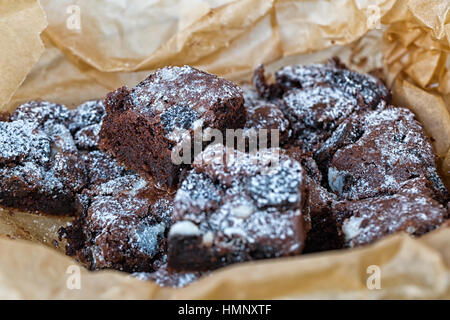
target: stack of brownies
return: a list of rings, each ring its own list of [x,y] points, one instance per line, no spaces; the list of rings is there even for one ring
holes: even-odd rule
[[[267,83],[262,66],[254,72],[254,86],[239,87],[231,82],[187,66],[162,68],[130,90],[125,86],[109,94],[104,101],[89,101],[71,111],[62,105],[41,101],[27,102],[11,114],[0,116],[0,202],[2,206],[53,214],[75,214],[74,223],[60,230],[60,236],[68,240],[67,253],[92,270],[110,268],[134,273],[141,278],[150,279],[167,286],[183,286],[214,269],[234,263],[365,245],[392,233],[402,231],[418,236],[440,226],[448,217],[448,193],[436,170],[436,161],[430,141],[420,124],[408,109],[390,105],[390,93],[380,81],[373,77],[352,72],[335,59],[326,64],[287,66],[276,72],[273,83]],[[267,147],[248,151],[251,132],[265,132],[269,136]],[[226,138],[231,130],[244,136],[244,148],[234,148]],[[174,154],[181,155],[185,162],[174,161]],[[194,147],[200,135],[199,151]],[[221,133],[211,139],[211,132]]]

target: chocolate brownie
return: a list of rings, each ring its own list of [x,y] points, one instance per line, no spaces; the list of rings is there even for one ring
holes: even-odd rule
[[[432,198],[433,192],[426,187],[427,180],[419,178],[411,180],[404,184],[397,194],[366,199],[355,201],[346,201],[337,203],[333,209],[336,217],[339,232],[345,247],[355,247],[371,243],[387,235],[397,232],[406,232],[412,235],[418,236],[436,228],[443,223],[447,216],[447,210],[438,202]]]
[[[122,166],[118,164],[116,160],[112,158],[108,155],[101,151],[97,150],[95,150],[88,152],[81,152],[81,158],[84,162],[86,168],[88,184],[88,188],[92,188],[99,184],[101,184],[120,177],[128,173],[132,173],[132,171],[127,170]]]
[[[332,191],[341,197],[348,199],[355,200],[382,195],[393,194],[398,191],[401,185],[408,180],[422,176],[432,182],[438,198],[446,202],[447,192],[437,172],[435,156],[431,144],[422,127],[417,121],[413,113],[407,109],[389,106],[388,107],[359,116],[355,119],[349,119],[342,127],[351,122],[351,126],[357,126],[356,134],[350,134],[351,138],[339,139],[331,138],[333,144],[343,144],[333,155],[328,155],[331,159],[328,170],[328,184]],[[342,130],[338,129],[335,135],[339,135]],[[335,149],[329,148],[330,151]]]
[[[19,106],[11,115],[11,121],[21,120],[30,122],[34,122],[42,126],[46,124],[50,125],[53,124],[68,125],[70,117],[70,113],[66,106],[59,104],[46,101],[30,101]]]
[[[189,164],[175,164],[172,160],[172,152],[175,146],[191,142],[194,131],[198,132],[207,128],[214,128],[224,132],[228,129],[242,128],[245,124],[246,116],[241,89],[229,81],[217,77],[185,65],[184,67],[167,67],[159,70],[152,74],[134,88],[130,89],[123,87],[109,94],[104,102],[107,113],[104,119],[100,134],[100,147],[111,154],[127,167],[134,170],[146,178],[152,178],[165,187],[176,185],[185,171],[189,168]]]
[[[292,129],[292,138],[291,143],[298,145],[307,151],[316,151],[321,145],[346,118],[355,113],[360,113],[377,108],[382,101],[390,101],[390,93],[382,83],[374,77],[350,71],[337,60],[333,60],[327,64],[297,65],[285,67],[276,72],[276,82],[272,84],[267,84],[262,66],[255,71],[254,81],[260,96],[278,102],[284,115],[288,119]]]
[[[265,145],[269,147],[277,147],[286,144],[291,135],[291,129],[288,121],[285,117],[279,106],[276,103],[260,98],[256,90],[250,86],[243,86],[245,103],[244,104],[246,110],[247,116],[244,132],[245,136],[250,137],[259,137],[260,134],[265,134],[261,130],[266,130],[267,143]],[[276,135],[278,140],[277,145],[272,146],[271,143],[272,139],[272,135]],[[260,143],[257,146],[261,148],[264,145]]]
[[[89,190],[85,190],[77,197],[77,205],[76,218],[72,225],[60,230],[60,235],[68,240],[66,251],[69,256],[74,256],[91,270],[109,268],[130,272],[153,272],[159,265],[154,266],[155,262],[162,258],[166,251],[166,234],[172,220],[172,195],[166,191],[162,192],[153,184],[146,181],[135,174],[126,173],[116,179],[92,186]]]
[[[69,120],[69,111],[65,106],[45,101],[31,101],[20,106],[12,113],[7,122],[0,122],[0,137],[2,147],[0,159],[0,169],[1,173],[0,186],[0,199],[3,206],[33,211],[38,211],[53,214],[73,214],[75,197],[86,185],[86,173],[84,164],[78,156],[76,145],[67,127]]]
[[[271,258],[301,254],[304,243],[306,221],[304,209],[305,196],[304,171],[301,164],[278,149],[266,149],[254,154],[247,154],[227,148],[219,144],[214,144],[198,155],[192,171],[183,182],[175,197],[174,206],[174,223],[169,232],[168,267],[176,270],[199,271],[213,269],[233,263],[257,259]]]
[[[282,88],[284,92],[288,91],[294,88],[302,88],[331,87],[339,90],[358,99],[360,103],[371,108],[375,107],[383,100],[387,102],[391,102],[391,95],[389,91],[381,81],[370,75],[354,72],[348,69],[337,59],[332,59],[329,63],[323,64],[293,65],[284,67],[275,73],[276,85]]]
[[[284,113],[291,124],[296,144],[300,146],[307,151],[314,151],[328,138],[338,125],[353,113],[361,109],[361,107],[356,98],[334,87],[323,87],[319,86],[310,88],[289,90],[283,97],[281,107]]]
[[[79,150],[98,150],[99,137],[102,121],[105,114],[105,108],[102,100],[96,100],[92,101],[89,101],[82,104],[75,109],[70,111],[70,118],[69,129],[74,137],[75,142]]]
[[[286,146],[286,152],[292,157],[301,163],[305,171],[306,175],[305,179],[307,187],[306,189],[305,218],[307,218],[307,235],[305,243],[304,253],[314,252],[339,248],[343,247],[337,229],[337,224],[332,213],[332,206],[339,198],[321,185],[322,175],[318,165],[310,152],[306,152],[299,147],[291,146]]]
[[[2,153],[0,160],[0,169],[2,176],[0,183],[0,197],[3,206],[54,214],[73,214],[76,195],[90,185],[111,180],[127,171],[124,168],[114,164],[110,157],[98,150],[98,135],[103,117],[105,112],[102,101],[89,101],[72,110],[68,110],[64,105],[43,101],[32,101],[19,106],[4,122],[0,122]]]

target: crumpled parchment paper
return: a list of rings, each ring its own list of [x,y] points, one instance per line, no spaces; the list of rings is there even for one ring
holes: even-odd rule
[[[397,103],[412,108],[432,138],[444,174],[450,176],[450,81],[448,57],[450,34],[450,4],[444,0],[388,0],[368,1],[360,0],[312,1],[302,0],[208,0],[126,1],[40,0],[0,0],[0,31],[0,60],[0,111],[10,111],[24,101],[40,98],[67,104],[71,108],[84,101],[103,97],[107,92],[125,84],[133,86],[153,69],[167,65],[190,64],[236,81],[248,81],[252,71],[258,64],[265,63],[269,73],[286,64],[320,62],[337,55],[352,68],[381,75],[392,89]],[[64,243],[55,242],[58,228],[68,223],[72,218],[54,217],[0,209],[0,298],[68,298],[189,299],[352,298],[375,299],[406,298],[450,298],[450,227],[444,226],[417,240],[403,234],[391,236],[364,248],[307,255],[291,258],[253,262],[228,267],[217,271],[182,289],[161,288],[151,282],[138,280],[117,271],[90,272],[77,266],[72,259],[62,254]],[[380,274],[380,289],[373,286],[373,269]],[[73,276],[79,273],[80,289],[73,285]]]

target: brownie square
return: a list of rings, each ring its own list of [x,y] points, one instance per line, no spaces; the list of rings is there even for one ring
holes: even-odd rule
[[[370,112],[349,120],[352,126],[359,127],[359,134],[349,139],[342,135],[343,140],[330,138],[334,144],[343,145],[332,155],[327,174],[328,184],[332,191],[341,197],[354,200],[396,193],[404,182],[421,176],[432,182],[437,197],[442,201],[447,201],[448,197],[447,191],[438,174],[436,167],[436,160],[431,144],[422,127],[412,112],[405,108],[388,106],[385,108]],[[340,135],[341,130],[337,129],[336,135]]]
[[[215,128],[224,132],[228,129],[242,128],[245,123],[246,114],[244,109],[242,92],[239,87],[228,81],[185,65],[184,67],[168,67],[158,70],[132,89],[123,87],[107,95],[105,103],[107,113],[104,119],[100,134],[100,147],[112,155],[127,167],[134,170],[146,178],[153,178],[163,186],[171,186],[176,185],[185,171],[189,168],[189,164],[175,164],[172,160],[172,151],[174,147],[190,141],[195,131],[208,128]]]
[[[154,272],[160,264],[153,265],[163,258],[166,251],[166,236],[172,220],[172,203],[173,197],[171,193],[159,191],[153,184],[130,172],[124,172],[124,174],[114,179],[93,185],[77,196],[76,219],[71,225],[60,230],[60,236],[67,239],[66,253],[74,257],[88,268],[94,270],[109,268],[129,272]]]
[[[306,151],[316,152],[343,121],[355,114],[371,111],[391,100],[390,92],[381,81],[369,75],[359,74],[348,69],[336,59],[332,59],[329,63],[325,64],[295,65],[283,67],[275,73],[275,83],[267,84],[264,74],[264,70],[262,66],[255,70],[254,81],[257,90],[260,96],[279,105],[292,130],[291,138],[289,143],[299,146]]]
[[[383,100],[389,103],[391,100],[391,93],[380,80],[370,75],[358,73],[350,70],[337,59],[335,58],[324,64],[294,65],[284,67],[277,71],[275,75],[277,85],[285,92],[295,88],[331,87],[335,88],[358,99],[360,103],[370,108],[377,106]]]
[[[415,236],[419,236],[436,228],[444,222],[447,217],[447,211],[445,207],[437,201],[432,198],[434,192],[427,187],[428,181],[422,178],[417,178],[404,183],[402,187],[396,194],[354,201],[343,201],[335,204],[333,208],[333,213],[337,222],[338,232],[345,247],[354,247],[369,244],[388,235],[398,232],[405,232]]]
[[[220,144],[214,144],[198,155],[193,169],[183,182],[175,197],[174,206],[174,223],[169,232],[168,267],[177,270],[199,271],[213,269],[234,263],[258,259],[297,255],[301,253],[304,245],[306,222],[304,209],[305,197],[305,187],[304,172],[301,164],[280,150],[267,149],[254,154],[246,154],[236,150],[228,149]],[[277,164],[269,165],[275,159],[279,159]]]
[[[64,106],[43,101],[33,101],[20,106],[10,117],[11,122],[0,122],[0,180],[0,204],[3,206],[32,211],[36,211],[53,214],[70,214],[74,212],[75,196],[86,186],[86,170],[83,162],[79,157],[76,146],[67,127],[68,111]]]

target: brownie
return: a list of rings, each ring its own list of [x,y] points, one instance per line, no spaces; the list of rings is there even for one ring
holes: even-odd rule
[[[245,103],[244,104],[246,110],[247,116],[244,132],[245,136],[254,137],[259,137],[259,134],[265,134],[260,130],[266,130],[267,143],[263,144],[258,142],[258,147],[260,148],[264,146],[268,147],[278,147],[287,143],[291,135],[291,130],[289,122],[284,115],[277,103],[264,99],[260,98],[256,90],[250,86],[243,86]],[[276,135],[278,141],[272,146],[272,135]]]
[[[254,154],[246,154],[236,150],[228,149],[219,144],[214,144],[198,155],[198,159],[194,162],[194,168],[183,182],[175,197],[174,206],[174,223],[169,232],[168,267],[175,270],[200,271],[213,269],[233,263],[259,259],[296,255],[301,253],[304,245],[306,219],[304,209],[305,196],[304,171],[300,163],[278,149],[266,149]]]
[[[81,157],[84,162],[86,168],[88,184],[88,188],[92,188],[99,184],[101,184],[120,177],[128,173],[132,172],[119,165],[115,159],[101,151],[97,150],[94,150],[89,152],[82,152]]]
[[[328,172],[328,184],[332,191],[343,198],[354,200],[395,193],[405,181],[419,177],[425,178],[432,182],[438,198],[444,201],[447,197],[447,192],[436,170],[436,160],[431,144],[419,122],[415,118],[414,114],[407,109],[389,106],[360,116],[351,121],[353,126],[360,126],[355,139],[349,139],[344,143],[340,140],[332,138],[334,143],[343,144],[331,157]]]
[[[298,65],[284,67],[275,73],[275,83],[269,85],[265,79],[263,66],[255,70],[254,82],[260,97],[278,102],[283,113],[290,124],[292,131],[292,138],[290,143],[300,146],[306,151],[316,152],[340,124],[350,116],[356,113],[362,113],[375,109],[384,101],[391,101],[390,92],[381,82],[372,76],[359,74],[348,69],[335,58],[326,64]]]
[[[2,136],[1,141],[2,149],[0,161],[0,169],[2,176],[0,183],[0,198],[3,206],[52,214],[73,214],[75,210],[75,200],[78,194],[91,185],[104,182],[115,178],[127,172],[125,168],[118,166],[109,156],[98,150],[99,131],[105,111],[102,100],[85,102],[73,110],[68,110],[64,105],[43,101],[31,101],[20,106],[0,124]]]
[[[288,91],[294,88],[299,88],[303,89],[321,87],[329,87],[337,89],[359,100],[360,103],[372,108],[376,106],[383,100],[387,102],[391,102],[391,95],[389,91],[381,81],[370,75],[358,73],[348,69],[336,58],[325,64],[293,65],[284,67],[277,71],[275,75],[277,85],[282,88],[284,92]]]
[[[73,256],[87,267],[92,270],[109,268],[129,272],[153,272],[160,266],[153,264],[163,257],[166,251],[166,235],[172,219],[172,194],[160,191],[155,185],[146,181],[137,175],[129,172],[117,178],[92,186],[81,193],[77,198],[77,205],[76,218],[72,225],[61,229],[60,233],[61,237],[66,238],[68,243],[66,250],[67,255]]]
[[[447,210],[438,202],[431,197],[434,192],[426,188],[427,181],[420,178],[409,181],[405,183],[398,193],[392,195],[366,199],[355,201],[345,201],[335,204],[333,209],[336,219],[339,232],[345,247],[355,247],[371,243],[383,237],[396,232],[405,232],[415,236],[419,236],[436,228],[443,223],[447,216]]]
[[[281,107],[283,112],[291,124],[296,144],[300,146],[307,151],[315,151],[331,134],[341,122],[355,112],[362,109],[356,98],[334,87],[325,87],[317,86],[317,87],[289,90],[283,97]]]
[[[79,131],[91,126],[101,124],[102,120],[106,113],[103,100],[91,100],[83,103],[74,109],[69,112],[70,121],[68,126],[72,134],[75,134]]]
[[[186,143],[192,143],[192,138],[195,132],[209,128],[217,129],[225,133],[226,129],[242,128],[245,124],[246,116],[241,89],[231,82],[187,66],[182,67],[167,67],[156,71],[134,88],[130,89],[123,87],[107,95],[105,102],[106,113],[100,133],[100,147],[105,151],[113,155],[116,159],[127,167],[134,170],[146,178],[153,178],[162,186],[175,186],[190,166],[186,163],[176,164],[172,160],[172,151],[179,152],[176,146],[181,146]]]
[[[54,103],[46,101],[30,101],[19,106],[11,115],[11,121],[21,120],[31,122],[35,122],[41,126],[54,124],[58,124],[67,126],[69,122],[70,116],[70,112],[67,107],[61,104]]]
[[[332,206],[339,198],[320,184],[323,181],[322,174],[318,165],[314,159],[311,152],[306,152],[300,148],[295,146],[286,146],[286,151],[289,156],[300,162],[305,171],[306,190],[305,217],[307,220],[306,228],[307,234],[305,244],[304,253],[314,252],[340,248],[342,247],[341,240],[337,230],[337,224],[332,213]]]
[[[0,122],[0,143],[2,147],[0,151],[0,204],[3,206],[32,211],[38,211],[53,214],[71,214],[74,210],[75,196],[86,186],[86,173],[84,162],[79,158],[76,147],[71,135],[66,126],[68,119],[68,110],[64,106],[43,101],[33,101],[20,106],[10,117],[10,122]]]

